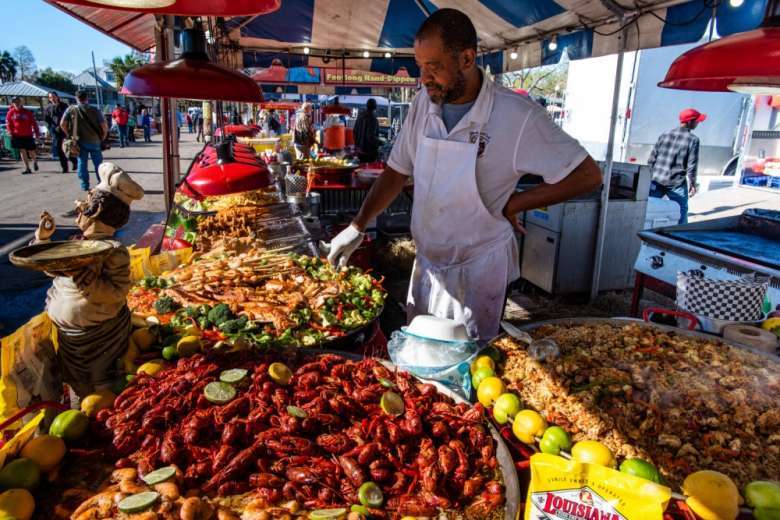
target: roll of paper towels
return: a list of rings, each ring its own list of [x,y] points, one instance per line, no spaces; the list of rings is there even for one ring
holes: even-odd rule
[[[732,341],[757,348],[772,354],[776,353],[778,338],[774,333],[754,326],[734,324],[724,327],[723,332],[724,339]]]

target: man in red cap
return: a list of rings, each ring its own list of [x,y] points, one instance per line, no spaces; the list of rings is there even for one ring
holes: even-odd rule
[[[679,115],[680,126],[665,133],[660,136],[651,153],[647,164],[652,170],[652,179],[649,196],[660,198],[665,196],[680,205],[680,215],[679,224],[687,224],[688,198],[694,196],[697,190],[697,175],[699,144],[699,138],[692,133],[699,123],[706,119],[706,115],[692,108],[688,108],[681,111]]]

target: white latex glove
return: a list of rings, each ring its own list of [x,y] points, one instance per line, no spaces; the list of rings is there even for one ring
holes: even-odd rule
[[[35,238],[37,242],[41,242],[48,241],[54,233],[56,229],[56,225],[53,217],[48,212],[44,211],[40,216],[40,219],[38,227],[35,232]]]
[[[330,250],[328,256],[328,260],[333,266],[344,267],[347,263],[349,258],[360,245],[366,233],[361,232],[351,224],[332,239],[330,246]]]

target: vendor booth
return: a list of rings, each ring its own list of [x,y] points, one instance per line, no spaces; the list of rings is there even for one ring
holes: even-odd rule
[[[573,59],[699,40],[710,20],[717,20],[720,36],[739,35],[778,13],[773,1],[720,2],[649,0],[632,7],[613,1],[247,0],[45,0],[62,11],[142,51],[155,48],[156,62],[129,73],[123,93],[162,98],[164,146],[163,174],[168,214],[164,229],[148,247],[117,248],[101,233],[86,241],[39,242],[13,252],[14,264],[71,280],[87,304],[101,305],[86,288],[107,268],[125,280],[126,300],[119,304],[127,346],[111,357],[109,383],[63,393],[58,360],[92,329],[67,331],[46,312],[3,339],[0,351],[0,516],[17,518],[236,520],[499,519],[722,520],[778,518],[780,510],[779,360],[775,351],[780,319],[771,307],[742,315],[739,324],[767,341],[760,345],[693,330],[697,317],[677,328],[649,321],[664,309],[647,310],[644,320],[576,318],[517,325],[505,321],[497,338],[475,338],[461,321],[420,314],[403,327],[384,330],[379,322],[393,306],[370,239],[396,228],[392,217],[409,214],[415,195],[414,179],[399,185],[400,195],[355,244],[351,262],[329,262],[325,257],[384,169],[384,164],[359,164],[349,156],[345,125],[325,127],[321,145],[329,153],[295,162],[278,142],[266,149],[260,128],[224,123],[222,100],[293,113],[298,103],[265,100],[260,83],[302,85],[315,76],[324,88],[353,82],[414,86],[419,75],[412,48],[417,27],[435,10],[454,4],[472,19],[479,36],[479,64],[495,72],[557,61],[565,51]],[[609,159],[601,167],[604,187],[587,196],[527,212],[528,237],[538,254],[552,249],[551,268],[531,273],[552,287],[570,284],[594,291],[631,276],[607,266],[625,250],[616,234],[632,234],[647,201],[647,171],[638,167],[629,172]],[[174,121],[176,98],[213,102],[219,129],[189,165],[180,169]],[[734,290],[746,299],[735,307],[750,310],[774,297],[768,288],[780,283],[775,266]],[[104,191],[127,202],[140,198],[119,165],[105,175]],[[768,211],[732,224],[775,242],[778,216]],[[647,239],[650,248],[671,237],[693,243],[703,229],[672,229]],[[332,99],[319,105],[323,120],[353,111]],[[494,284],[500,273],[483,272],[467,291]],[[587,238],[572,228],[579,218],[589,222]],[[106,361],[105,351],[95,353],[86,364]],[[252,78],[237,66],[264,68]],[[476,154],[482,144],[478,132],[469,144]],[[754,78],[753,87],[766,87],[771,78]],[[693,298],[695,281],[686,286],[685,297]],[[116,342],[117,330],[98,339]],[[614,145],[615,101],[609,149]],[[767,42],[778,48],[774,30]],[[111,254],[127,261],[117,267]]]

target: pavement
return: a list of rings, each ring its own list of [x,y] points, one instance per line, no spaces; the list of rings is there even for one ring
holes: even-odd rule
[[[689,200],[689,223],[740,215],[745,209],[756,208],[780,210],[780,190],[773,190],[737,185],[729,188],[717,189],[697,194]]]
[[[24,163],[5,158],[0,161],[0,337],[8,334],[44,309],[46,292],[51,283],[49,278],[41,273],[15,268],[8,260],[8,253],[32,241],[41,211],[48,210],[55,218],[57,229],[54,239],[64,240],[78,231],[72,218],[61,217],[63,213],[73,209],[75,200],[84,196],[76,172],[63,174],[58,161],[48,155],[39,161],[40,171],[30,175],[21,175]],[[117,144],[104,152],[104,161],[112,161],[127,171],[145,190],[144,199],[133,203],[130,220],[117,234],[117,239],[127,245],[135,243],[151,225],[163,222],[165,218],[163,191],[161,136],[153,134],[151,143],[137,142],[126,148],[119,148]],[[195,141],[195,134],[188,134],[185,129],[181,134],[180,148],[181,170],[185,172],[191,160],[203,145]],[[97,177],[90,164],[91,186],[97,185]]]

